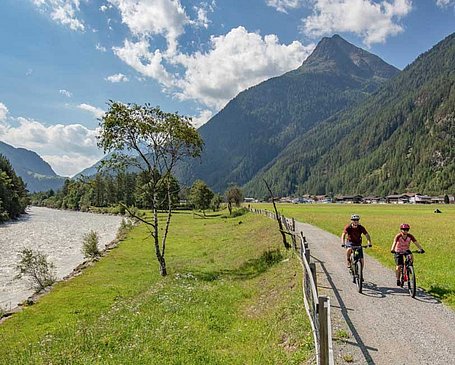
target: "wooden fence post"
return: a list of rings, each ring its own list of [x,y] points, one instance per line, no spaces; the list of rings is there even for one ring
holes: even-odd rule
[[[329,338],[328,315],[330,302],[329,304],[329,298],[325,296],[319,296],[318,310],[319,324],[320,343],[320,347],[319,352],[320,360],[319,365],[329,365]]]
[[[313,261],[313,263],[309,263],[310,270],[313,278],[314,285],[317,292],[318,287],[317,286],[317,282],[316,269],[316,265]]]

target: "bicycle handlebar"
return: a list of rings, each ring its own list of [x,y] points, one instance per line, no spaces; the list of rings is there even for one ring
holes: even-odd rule
[[[344,244],[342,244],[341,247],[345,247],[358,248],[362,247],[363,248],[367,248],[372,247],[372,245],[368,245],[352,246],[347,246]]]
[[[408,250],[410,251],[401,252],[391,251],[392,254],[397,254],[395,253],[403,254],[403,255],[411,253],[413,254],[414,253],[423,254],[426,252],[424,251],[425,252],[420,252],[420,250],[413,250],[415,251]]]

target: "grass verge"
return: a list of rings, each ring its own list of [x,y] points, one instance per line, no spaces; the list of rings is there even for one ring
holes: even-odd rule
[[[349,204],[278,204],[279,212],[288,217],[294,217],[297,221],[313,224],[340,237],[344,226],[349,222],[351,213],[360,213],[362,223],[370,233],[374,247],[366,252],[376,258],[387,267],[394,267],[394,260],[390,250],[394,236],[398,233],[400,224],[404,222],[411,224],[411,232],[423,246],[426,252],[424,255],[414,255],[417,280],[417,285],[455,309],[455,257],[453,253],[455,249],[455,205],[418,205],[408,204],[404,205],[386,204],[357,205]],[[273,206],[269,204],[253,204],[256,208],[272,210]],[[439,214],[434,212],[437,207],[443,212]],[[412,244],[412,250],[417,248]]]
[[[95,265],[70,281],[58,283],[53,290],[36,304],[15,315],[0,325],[0,364],[238,364],[301,364],[313,356],[313,348],[311,330],[303,308],[300,265],[291,252],[280,251],[280,237],[275,226],[266,218],[249,214],[229,219],[210,217],[206,219],[193,219],[191,213],[179,212],[174,215],[167,249],[168,277],[160,278],[150,238],[144,225],[134,228],[123,242]]]

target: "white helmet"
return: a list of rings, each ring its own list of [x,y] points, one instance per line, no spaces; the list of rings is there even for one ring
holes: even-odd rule
[[[360,216],[357,214],[352,214],[351,216],[351,220],[360,220]]]

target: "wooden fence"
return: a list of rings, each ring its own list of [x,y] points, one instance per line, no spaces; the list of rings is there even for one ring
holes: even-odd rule
[[[317,360],[318,365],[334,365],[332,342],[332,338],[330,312],[330,298],[326,296],[318,295],[316,269],[316,263],[311,262],[310,248],[302,231],[297,232],[294,218],[290,219],[266,210],[250,208],[251,212],[264,215],[272,219],[280,219],[283,227],[283,232],[291,238],[291,247],[298,256],[302,266],[302,282],[304,303],[311,325],[315,344]]]

